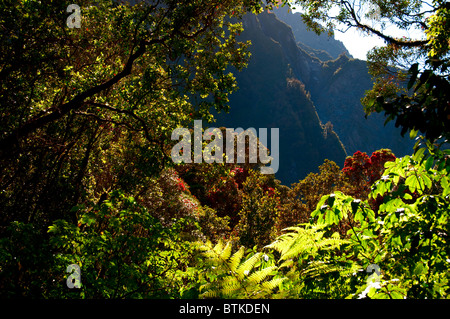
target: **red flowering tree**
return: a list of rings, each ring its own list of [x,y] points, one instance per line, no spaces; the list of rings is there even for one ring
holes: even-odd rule
[[[239,216],[238,214],[242,206],[242,185],[248,175],[248,171],[240,167],[235,167],[229,171],[229,173],[223,176],[218,176],[217,180],[211,180],[205,193],[206,197],[206,204],[215,209],[220,217],[228,216],[230,219],[230,227],[232,228],[239,222]]]
[[[382,149],[373,153],[370,159],[371,163],[370,169],[369,172],[369,180],[370,184],[374,184],[373,183],[381,178],[384,171],[384,164],[389,161],[395,161],[396,158],[394,154],[388,149]]]
[[[346,193],[360,199],[365,199],[370,191],[371,185],[381,177],[384,171],[384,164],[388,161],[394,161],[396,158],[390,149],[382,149],[372,153],[371,158],[364,152],[356,151],[353,156],[346,158],[343,170],[344,175],[350,185],[346,191]]]
[[[176,168],[180,176],[189,187],[190,192],[199,200],[202,205],[207,206],[213,209],[217,212],[217,216],[223,218],[227,218],[232,229],[238,223],[239,219],[239,212],[242,207],[242,194],[243,184],[249,174],[248,168],[243,168],[234,164],[211,165],[206,163],[201,164],[189,164],[177,165]]]

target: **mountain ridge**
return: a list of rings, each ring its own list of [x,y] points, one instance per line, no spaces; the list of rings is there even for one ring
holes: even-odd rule
[[[273,12],[279,20],[290,26],[290,27],[295,38],[300,47],[309,53],[314,55],[321,54],[327,59],[321,59],[321,61],[325,61],[337,59],[343,53],[349,57],[353,58],[345,46],[342,41],[335,39],[332,35],[331,37],[325,34],[318,35],[313,31],[308,29],[308,27],[302,21],[301,14],[298,12],[293,12],[286,6],[273,9]]]
[[[308,173],[316,171],[325,159],[333,160],[342,167],[346,156],[360,150],[369,154],[383,148],[390,148],[398,157],[410,153],[412,142],[400,136],[400,131],[391,122],[384,126],[384,116],[380,114],[370,115],[367,119],[360,101],[364,94],[373,85],[365,61],[355,59],[347,55],[348,51],[344,48],[337,57],[323,62],[318,56],[328,57],[332,55],[320,49],[299,44],[293,32],[293,28],[278,18],[276,13],[263,12],[258,15],[248,14],[244,16],[242,21],[244,29],[240,37],[241,41],[252,40],[250,50],[252,54],[248,67],[235,75],[238,83],[239,90],[230,96],[230,114],[218,114],[217,121],[221,126],[234,127],[276,127],[280,128],[280,168],[277,176],[284,184],[293,183],[305,177]],[[332,38],[326,41],[333,46],[342,49],[341,44]],[[297,23],[302,24],[300,18]]]
[[[359,59],[353,59],[342,42],[326,35],[317,35],[313,32],[307,30],[306,25],[302,22],[300,13],[291,13],[285,6],[274,10],[274,13],[279,20],[287,24],[292,23],[291,29],[297,42],[307,40],[308,45],[320,43],[315,47],[310,47],[313,51],[307,51],[308,47],[303,46],[303,50],[312,55],[318,55],[314,50],[322,50],[327,49],[325,44],[329,45],[329,55],[334,55],[334,59],[322,62],[322,68],[314,76],[318,80],[307,86],[322,123],[330,123],[344,145],[348,154],[352,154],[357,151],[362,151],[369,154],[382,148],[389,148],[399,156],[409,154],[414,144],[410,139],[401,137],[400,133],[401,129],[395,127],[392,122],[385,125],[385,118],[383,114],[374,113],[367,117],[360,102],[366,91],[372,88],[372,78],[368,72],[367,62]]]
[[[293,74],[290,64],[294,58],[297,62],[310,58],[305,52],[298,52],[293,36],[284,39],[291,44],[286,46],[275,34],[271,34],[273,23],[288,32],[287,25],[280,25],[275,16],[263,13],[257,16],[249,14],[243,17],[244,32],[240,36],[242,41],[251,40],[252,44],[250,50],[252,54],[248,67],[244,70],[235,74],[239,90],[230,96],[230,112],[226,114],[220,113],[215,116],[220,126],[249,128],[267,128],[276,127],[280,128],[280,165],[276,177],[286,184],[297,182],[301,178],[317,168],[327,158],[342,163],[347,155],[337,135],[333,131],[327,132],[322,124],[303,82]],[[310,67],[310,63],[301,63],[301,71],[305,75]],[[281,32],[277,36],[286,36],[285,32]]]

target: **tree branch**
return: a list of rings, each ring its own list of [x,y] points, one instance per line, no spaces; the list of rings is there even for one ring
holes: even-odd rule
[[[141,41],[138,49],[131,55],[122,71],[109,80],[101,84],[95,86],[77,95],[70,101],[48,111],[46,115],[34,117],[22,126],[16,129],[6,137],[0,140],[0,157],[8,157],[12,148],[14,148],[18,144],[20,140],[26,137],[31,133],[54,121],[58,120],[71,111],[79,109],[83,104],[85,100],[111,87],[125,77],[131,74],[132,68],[134,61],[144,54],[147,46],[164,42],[167,37],[159,39],[153,39],[150,41]]]
[[[89,101],[87,103],[93,106],[99,107],[100,108],[107,109],[120,114],[125,114],[129,115],[138,121],[139,121],[142,126],[146,139],[150,142],[156,143],[156,141],[151,138],[150,135],[147,124],[144,120],[131,111],[127,110],[123,110],[112,107],[108,105]],[[121,124],[126,125],[127,127],[132,129],[132,127],[127,123],[118,123]]]
[[[423,40],[405,41],[400,40],[387,35],[380,31],[365,24],[361,23],[357,15],[353,6],[347,1],[342,2],[346,9],[350,13],[352,20],[356,23],[353,26],[357,27],[363,30],[378,36],[390,44],[393,44],[404,47],[417,47],[426,46],[428,42],[427,40]],[[347,22],[350,24],[352,22]]]

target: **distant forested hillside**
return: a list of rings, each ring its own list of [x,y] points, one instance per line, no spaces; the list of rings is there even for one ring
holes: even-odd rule
[[[342,43],[325,35],[319,36],[307,30],[299,15],[290,13],[284,7],[271,13],[265,12],[256,16],[250,14],[244,17],[244,31],[241,36],[242,40],[252,40],[252,56],[248,68],[236,74],[239,90],[230,96],[231,106],[230,114],[218,115],[218,124],[230,127],[280,127],[280,166],[277,178],[287,184],[297,181],[316,169],[325,159],[330,159],[342,166],[346,155],[351,155],[359,150],[369,154],[383,148],[389,148],[399,156],[410,153],[412,143],[409,139],[400,137],[400,130],[394,127],[393,123],[384,124],[385,120],[383,114],[372,114],[366,120],[364,111],[360,101],[366,90],[371,89],[372,81],[367,69],[366,62],[351,58]]]
[[[321,122],[305,85],[303,77],[296,76],[292,66],[292,59],[296,59],[298,63],[306,68],[301,74],[307,75],[310,68],[315,66],[310,63],[311,58],[303,51],[298,48],[289,27],[280,21],[272,14],[263,13],[257,16],[253,15],[246,15],[243,21],[245,30],[241,36],[243,41],[249,39],[253,42],[250,50],[252,55],[248,68],[239,73],[235,73],[238,85],[240,89],[230,96],[231,111],[227,114],[223,113],[218,115],[218,125],[234,128],[241,127],[245,129],[252,127],[257,128],[266,128],[276,127],[280,128],[280,163],[279,170],[276,175],[283,183],[288,184],[295,182],[317,168],[327,158],[342,164],[346,155],[343,146],[335,133],[331,130],[327,131]],[[316,61],[316,66],[320,71],[320,61]],[[281,42],[280,37],[284,37],[285,41]]]

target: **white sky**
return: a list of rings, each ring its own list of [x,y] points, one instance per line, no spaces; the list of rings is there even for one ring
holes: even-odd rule
[[[344,33],[335,30],[335,39],[342,41],[347,49],[353,57],[362,60],[366,60],[367,52],[371,49],[376,46],[382,46],[385,44],[383,39],[379,37],[374,35],[372,36],[362,35],[360,31],[359,31],[354,28],[351,28]],[[416,30],[412,30],[408,32],[404,30],[400,30],[393,26],[388,28],[385,33],[394,37],[400,37],[405,36],[409,37],[413,39],[424,39],[425,37],[424,33],[420,31]]]
[[[376,46],[380,46],[384,44],[383,40],[376,36],[364,36],[358,31],[352,28],[348,30],[344,33],[340,32],[335,32],[335,39],[342,41],[349,52],[353,57],[362,60],[366,60],[367,52],[371,49]]]
[[[362,60],[366,60],[367,52],[371,49],[376,46],[384,46],[384,40],[379,37],[375,35],[368,36],[363,34],[355,28],[350,28],[344,33],[339,31],[335,31],[335,39],[342,41],[347,49],[353,57]],[[396,27],[391,25],[382,32],[394,37],[399,37],[406,36],[412,39],[422,39],[426,37],[423,32],[419,30],[413,30],[409,31],[401,30]],[[301,12],[298,8],[297,10],[292,10],[295,12]],[[378,25],[374,27],[378,30]]]

